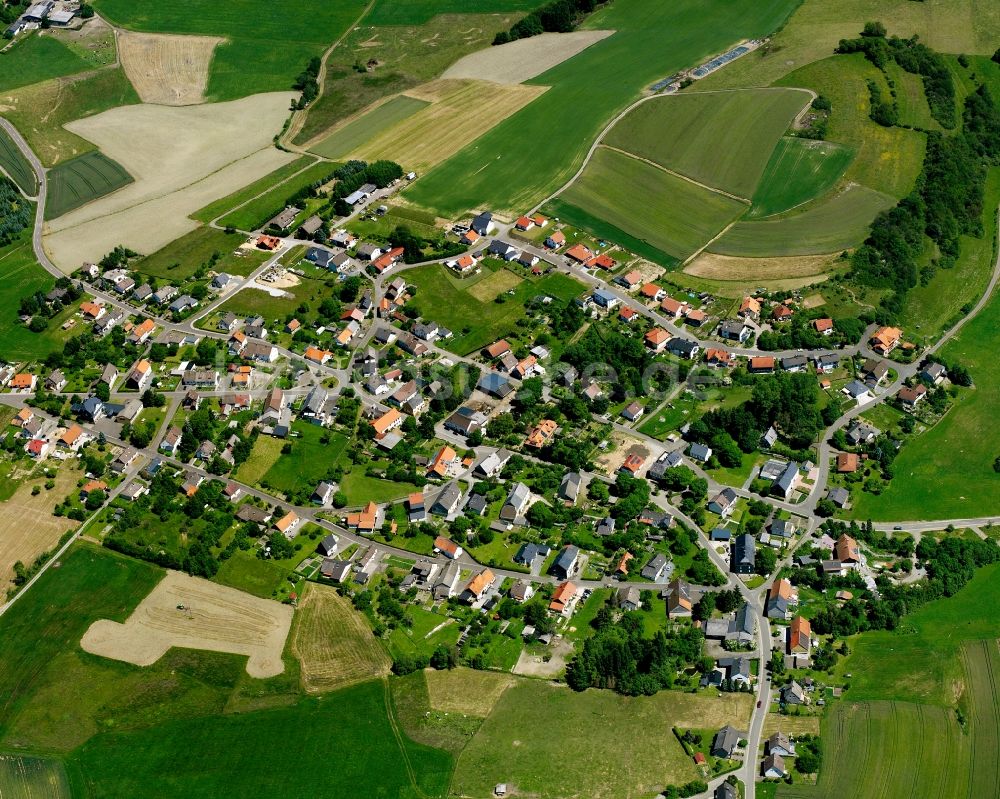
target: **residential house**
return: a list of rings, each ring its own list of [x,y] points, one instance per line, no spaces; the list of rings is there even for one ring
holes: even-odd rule
[[[708,348],[705,354],[706,360],[706,364],[710,366],[727,367],[734,365],[734,360],[732,355],[727,350],[715,348]]]
[[[621,410],[621,416],[630,422],[635,422],[644,414],[644,407],[639,402],[633,401]]]
[[[849,502],[850,498],[850,493],[846,488],[840,487],[830,488],[827,494],[826,499],[830,500],[836,507],[845,508]]]
[[[435,600],[446,600],[451,596],[455,589],[460,573],[460,568],[458,562],[451,562],[442,571],[432,587],[432,594]]]
[[[551,570],[552,574],[561,579],[567,580],[577,575],[580,569],[580,552],[579,548],[573,545],[567,545],[561,551],[552,565]]]
[[[638,610],[641,606],[641,597],[639,589],[634,586],[625,586],[618,589],[616,593],[616,601],[617,607],[624,611],[633,611]],[[625,553],[631,557],[631,553]]]
[[[860,549],[857,540],[845,533],[839,536],[834,547],[834,557],[843,564],[853,566],[861,563]]]
[[[415,523],[427,520],[427,511],[424,496],[422,492],[415,492],[410,494],[407,499],[407,518],[410,523]]]
[[[567,472],[563,477],[556,495],[568,504],[573,505],[576,503],[582,483],[582,475],[577,472]]]
[[[453,514],[458,508],[462,498],[463,493],[461,488],[456,481],[451,481],[441,490],[431,508],[431,512],[436,515],[447,517]]]
[[[155,324],[151,319],[147,319],[134,327],[128,335],[127,339],[130,343],[137,344],[142,344],[147,341],[155,329]]]
[[[750,358],[748,366],[749,373],[761,374],[772,373],[775,368],[775,358],[772,356],[760,356]]]
[[[768,754],[775,754],[784,757],[794,757],[795,753],[795,746],[788,736],[778,731],[765,740],[766,750]]]
[[[782,578],[774,581],[768,591],[765,607],[765,615],[772,619],[788,619],[790,607],[797,603],[797,592],[789,580]]]
[[[742,343],[749,339],[753,332],[751,328],[743,322],[739,320],[724,320],[719,327],[719,335],[724,339]]]
[[[771,493],[782,497],[786,500],[790,498],[792,494],[797,487],[801,479],[797,463],[789,462],[778,477],[772,484],[771,489]]]
[[[383,515],[380,508],[371,500],[360,511],[348,513],[346,517],[346,526],[353,529],[362,534],[372,534],[380,527],[383,519]]]
[[[760,319],[762,306],[761,301],[754,297],[747,296],[743,298],[737,313],[737,315],[745,319],[751,319],[756,321]]]
[[[509,594],[511,598],[520,603],[527,602],[535,593],[533,585],[527,580],[517,580],[509,590]]]
[[[325,506],[330,505],[335,491],[335,485],[322,481],[317,486],[310,498],[313,503]]]
[[[566,615],[572,608],[577,597],[578,591],[577,587],[568,580],[559,584],[553,593],[549,605],[549,610],[554,613],[560,615]]]
[[[507,377],[496,372],[488,372],[482,375],[477,385],[478,389],[499,399],[505,399],[508,395],[514,391],[514,386]]]
[[[294,537],[294,532],[302,520],[293,511],[289,511],[284,516],[275,523],[275,529],[290,539]]]
[[[611,291],[601,288],[597,288],[592,293],[592,298],[595,303],[603,309],[610,310],[617,306],[621,300]]]
[[[924,366],[919,373],[919,378],[924,381],[932,385],[939,385],[943,382],[947,375],[947,371],[943,365],[935,361]]]
[[[484,211],[475,216],[470,225],[471,229],[481,236],[490,235],[496,228],[492,213],[488,211]]]
[[[434,550],[439,553],[452,560],[456,560],[461,557],[463,551],[462,547],[457,544],[453,541],[443,536],[438,536],[434,542]]]
[[[660,553],[656,553],[646,564],[640,571],[641,576],[650,582],[660,582],[665,578],[670,562],[664,554]]]
[[[526,446],[536,449],[540,449],[547,445],[553,438],[557,430],[558,426],[555,421],[547,419],[541,419],[529,433],[525,442]]]
[[[718,731],[714,737],[711,747],[710,753],[713,757],[727,759],[732,758],[740,744],[740,740],[744,738],[746,734],[728,725]]]
[[[476,465],[473,472],[475,477],[488,479],[497,477],[511,457],[513,453],[504,449],[499,449],[485,457],[480,463]]]
[[[444,428],[459,435],[468,436],[480,430],[485,426],[487,419],[486,415],[468,406],[461,406],[444,421]]]
[[[780,703],[787,705],[803,705],[807,704],[807,698],[802,687],[797,681],[794,680],[781,688],[779,694]]]
[[[671,619],[686,618],[691,618],[693,607],[690,585],[681,579],[675,579],[667,585],[665,595],[667,616]]]
[[[375,430],[375,438],[379,439],[402,425],[406,417],[395,408],[390,408],[370,422]]]
[[[733,545],[732,552],[730,569],[733,574],[751,574],[754,572],[755,556],[755,540],[753,536],[748,534],[743,534],[736,537]]]
[[[787,772],[785,768],[784,760],[782,756],[778,754],[768,754],[762,762],[761,770],[762,776],[766,779],[780,779],[786,776]]]
[[[796,355],[781,358],[781,366],[784,371],[794,373],[798,373],[807,371],[808,365],[808,358],[804,355]]]
[[[176,455],[182,436],[182,431],[180,427],[172,426],[165,434],[158,447],[160,451],[165,452],[171,455]]]
[[[701,463],[707,463],[712,455],[712,449],[708,446],[699,442],[693,442],[688,449],[688,454],[691,459]]]
[[[809,620],[801,616],[796,616],[792,621],[789,627],[788,636],[788,651],[790,655],[801,655],[808,656],[811,651],[811,626]]]
[[[679,337],[673,337],[668,341],[666,349],[672,354],[682,359],[693,360],[697,355],[700,350],[700,345],[695,341]]]
[[[830,336],[834,331],[834,324],[832,319],[828,318],[820,318],[813,321],[813,326],[816,332],[824,336]]]
[[[676,320],[687,313],[688,307],[687,303],[679,301],[665,295],[660,302],[660,309],[669,319]]]
[[[483,600],[497,582],[497,577],[490,569],[486,568],[473,576],[461,594],[461,599],[468,604],[473,605]]]
[[[644,299],[653,301],[654,302],[659,302],[666,296],[666,292],[656,284],[650,282],[644,284],[640,290],[640,294]]]
[[[566,240],[565,236],[562,232],[557,230],[552,232],[544,241],[544,246],[548,249],[558,249],[566,244]]]
[[[551,554],[551,549],[546,545],[532,542],[528,542],[521,545],[521,546],[513,558],[513,562],[527,567],[535,571],[539,571],[545,559]]]
[[[454,473],[461,461],[454,449],[447,445],[443,445],[436,453],[428,464],[426,472],[428,477],[435,477],[442,478]]]
[[[645,346],[655,352],[662,352],[667,346],[671,338],[670,334],[666,331],[658,327],[654,327],[646,333],[644,338]]]
[[[522,519],[524,514],[527,510],[531,495],[530,489],[524,483],[516,482],[513,486],[508,494],[507,498],[499,513],[499,519],[509,522],[516,522]]]
[[[726,487],[713,497],[709,502],[707,507],[710,512],[723,516],[728,516],[735,508],[738,498],[735,492],[732,488]]]
[[[872,349],[884,356],[892,352],[900,343],[902,332],[899,328],[891,327],[880,327],[873,335],[870,340]]]
[[[928,392],[926,387],[923,383],[919,383],[912,387],[903,387],[898,391],[896,396],[899,401],[907,410],[911,410],[915,408],[921,400],[925,398]]]
[[[861,381],[853,380],[844,387],[842,391],[849,397],[854,400],[860,405],[866,403],[872,399],[869,386]]]

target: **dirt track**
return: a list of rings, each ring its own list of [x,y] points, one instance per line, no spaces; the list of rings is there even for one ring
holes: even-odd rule
[[[122,30],[118,34],[119,57],[123,68],[144,103],[178,106],[203,103],[208,77],[208,70],[216,46],[225,40],[218,37],[140,33]]]
[[[170,570],[166,576],[140,604],[124,624],[102,619],[93,623],[81,639],[81,648],[90,653],[143,666],[152,665],[172,647],[179,647],[231,653],[248,656],[247,671],[252,677],[267,678],[284,672],[282,653],[291,624],[293,612],[292,607]]]

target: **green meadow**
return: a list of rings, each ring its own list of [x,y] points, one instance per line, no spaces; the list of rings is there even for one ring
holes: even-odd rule
[[[740,38],[765,35],[779,26],[795,7],[795,0],[764,0],[754,3],[734,3],[727,0],[684,0],[666,5],[656,0],[616,0],[588,18],[583,27],[617,32],[529,82],[552,87],[539,98],[421,178],[407,192],[407,199],[450,217],[483,205],[499,211],[524,210],[560,187],[576,172],[588,148],[610,120],[653,82],[722,50]]]
[[[0,91],[5,91],[49,79],[79,73],[90,68],[88,62],[51,36],[43,35],[37,32],[25,35],[8,50],[0,55]]]
[[[810,99],[806,92],[786,89],[749,89],[724,93],[694,93],[659,97],[639,105],[613,127],[602,143],[652,161],[706,185],[749,199],[758,183],[778,140]]]
[[[747,218],[765,217],[790,210],[824,194],[834,186],[854,155],[851,148],[833,143],[794,137],[784,137],[779,140],[766,166],[752,198],[753,204]]]
[[[287,201],[292,195],[318,181],[327,179],[337,166],[327,162],[317,162],[228,214],[218,221],[220,225],[233,227],[243,230],[253,230],[262,226],[285,207]]]
[[[560,197],[564,201],[627,232],[676,259],[682,260],[706,244],[728,224],[745,212],[747,205],[730,197],[707,189],[638,159],[601,146],[594,154],[583,173]]]
[[[225,37],[227,41],[217,47],[211,64],[206,95],[213,101],[231,100],[261,92],[290,91],[295,78],[306,66],[311,57],[320,55],[356,21],[366,6],[365,0],[341,0],[335,3],[273,0],[263,14],[260,4],[252,0],[229,0],[219,3],[208,0],[167,0],[139,3],[128,0],[97,0],[97,10],[115,24],[133,30],[157,33],[193,34]]]

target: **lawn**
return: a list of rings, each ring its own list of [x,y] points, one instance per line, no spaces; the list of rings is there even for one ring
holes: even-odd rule
[[[0,129],[0,167],[27,196],[34,196],[37,192],[37,180],[33,169],[23,154],[5,130]]]
[[[599,148],[578,180],[560,195],[561,199],[619,228],[677,259],[684,259],[705,245],[727,225],[747,209],[747,205],[724,195],[708,190],[640,160],[606,148]]]
[[[612,118],[631,103],[651,83],[723,50],[740,38],[767,35],[782,23],[796,6],[795,0],[766,0],[756,3],[734,3],[727,0],[685,0],[665,5],[657,0],[615,0],[587,18],[582,27],[617,32],[528,83],[552,87],[546,93],[432,170],[406,192],[407,199],[449,217],[483,206],[499,211],[522,211],[558,189],[576,172],[590,146]]]
[[[347,497],[347,505],[352,506],[359,506],[371,501],[378,503],[383,503],[402,498],[418,488],[409,483],[386,480],[366,475],[363,467],[359,467],[344,475],[340,487]]]
[[[133,268],[140,273],[167,281],[177,283],[189,279],[218,252],[220,258],[212,268],[216,271],[245,276],[250,274],[271,255],[267,252],[256,250],[237,250],[246,238],[239,234],[227,234],[223,231],[205,226],[196,229],[136,262]]]
[[[45,210],[45,220],[54,219],[133,182],[132,176],[119,164],[97,151],[92,151],[60,163],[48,172],[48,194]]]
[[[335,165],[327,162],[316,163],[220,219],[219,224],[243,230],[253,230],[261,227],[284,208],[288,199],[303,189],[318,181],[327,179],[335,169]],[[242,196],[254,196],[248,192],[243,191]]]
[[[239,550],[221,564],[219,570],[213,579],[218,583],[236,588],[259,597],[270,598],[277,596],[278,589],[283,585],[289,573],[286,568],[270,560],[264,560],[257,557],[255,550],[244,551]]]
[[[340,433],[330,431],[320,426],[298,421],[293,424],[291,437],[281,444],[291,444],[291,454],[281,454],[259,481],[263,485],[288,495],[307,489],[311,492],[317,483],[326,478],[348,443],[347,437]],[[320,440],[325,437],[330,438],[327,444]]]
[[[9,50],[1,55],[4,67],[0,72],[0,92],[62,76],[78,73],[88,69],[90,65],[82,58],[52,36],[36,33],[26,35]]]
[[[284,295],[275,297],[264,289],[248,287],[237,292],[218,307],[218,313],[232,312],[239,316],[261,315],[268,323],[269,327],[273,329],[275,322],[283,322],[289,314],[294,314],[301,305],[306,304],[311,308],[317,308],[323,300],[332,294],[323,281],[302,276],[298,285],[283,288]],[[299,319],[304,323],[308,321],[307,315],[300,315]]]
[[[425,106],[430,105],[427,101],[399,95],[356,118],[334,132],[311,148],[312,152],[328,158],[343,158],[383,130],[390,127],[412,115]]]
[[[305,156],[301,156],[295,160],[282,166],[245,187],[225,197],[218,199],[195,212],[189,215],[191,219],[207,224],[234,208],[275,187],[311,164],[315,163],[315,159]]]
[[[290,0],[277,0],[269,5],[267,14],[261,15],[259,4],[253,0],[232,0],[223,4],[202,0],[165,0],[138,4],[130,0],[99,0],[96,5],[99,12],[115,24],[133,30],[158,33],[197,34],[225,37],[228,41],[217,48],[211,63],[206,94],[211,101],[230,100],[261,92],[290,91],[294,80],[312,56],[318,56],[356,21],[365,7],[365,0],[345,0],[337,3],[309,2],[304,4]]]
[[[662,96],[639,105],[614,126],[602,143],[635,154],[707,185],[747,198],[752,196],[777,142],[796,116],[811,99],[807,93],[798,90],[749,89],[730,93],[698,93]]]
[[[895,201],[890,196],[860,185],[853,185],[834,195],[825,197],[799,211],[778,217],[738,222],[707,248],[710,252],[733,256],[757,257],[803,255],[834,253],[857,245],[865,239],[871,222],[877,213],[894,205]]]
[[[138,96],[121,68],[104,68],[76,77],[72,81],[52,80],[18,89],[5,95],[4,104],[8,107],[3,113],[20,131],[43,164],[48,167],[97,149],[93,143],[67,130],[63,124],[119,106],[139,103]]]
[[[334,693],[323,699],[302,699],[292,707],[168,722],[151,729],[101,734],[73,753],[68,763],[74,789],[92,797],[148,796],[193,798],[227,796],[283,797],[291,795],[378,796],[409,798],[442,796],[447,788],[453,760],[447,753],[414,743],[402,735],[396,725],[386,686],[382,681],[372,681]],[[351,757],[337,757],[333,768],[330,753],[352,751]],[[295,745],[277,745],[294,733]]]
[[[452,330],[455,335],[443,343],[446,348],[461,355],[477,351],[510,331],[524,315],[524,304],[539,295],[552,296],[555,300],[565,302],[579,295],[584,287],[570,277],[557,273],[550,274],[536,281],[522,280],[513,289],[513,295],[502,295],[505,302],[481,301],[474,296],[473,291],[478,284],[493,277],[485,271],[480,281],[472,282],[454,277],[443,265],[431,265],[408,271],[406,280],[419,289],[410,305],[418,308],[423,315]]]
[[[525,679],[508,688],[460,756],[451,788],[455,795],[487,797],[498,782],[515,783],[519,793],[545,799],[552,797],[585,796],[591,799],[644,797],[654,795],[667,783],[679,784],[698,777],[695,768],[671,732],[671,726],[694,727],[746,724],[752,699],[738,694],[724,695],[722,699],[665,691],[650,697],[631,698],[593,689],[578,695],[565,687]],[[628,745],[608,746],[608,733]]]
[[[844,145],[795,137],[783,137],[777,144],[765,169],[752,199],[753,205],[748,218],[763,217],[787,211],[822,195],[834,186],[853,157],[853,151]]]

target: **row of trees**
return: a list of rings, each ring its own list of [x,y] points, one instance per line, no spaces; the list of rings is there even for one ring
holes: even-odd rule
[[[497,33],[493,41],[493,45],[503,44],[547,32],[568,32],[574,30],[579,20],[583,15],[591,13],[598,6],[598,0],[556,0],[532,12],[515,24],[510,30]]]

